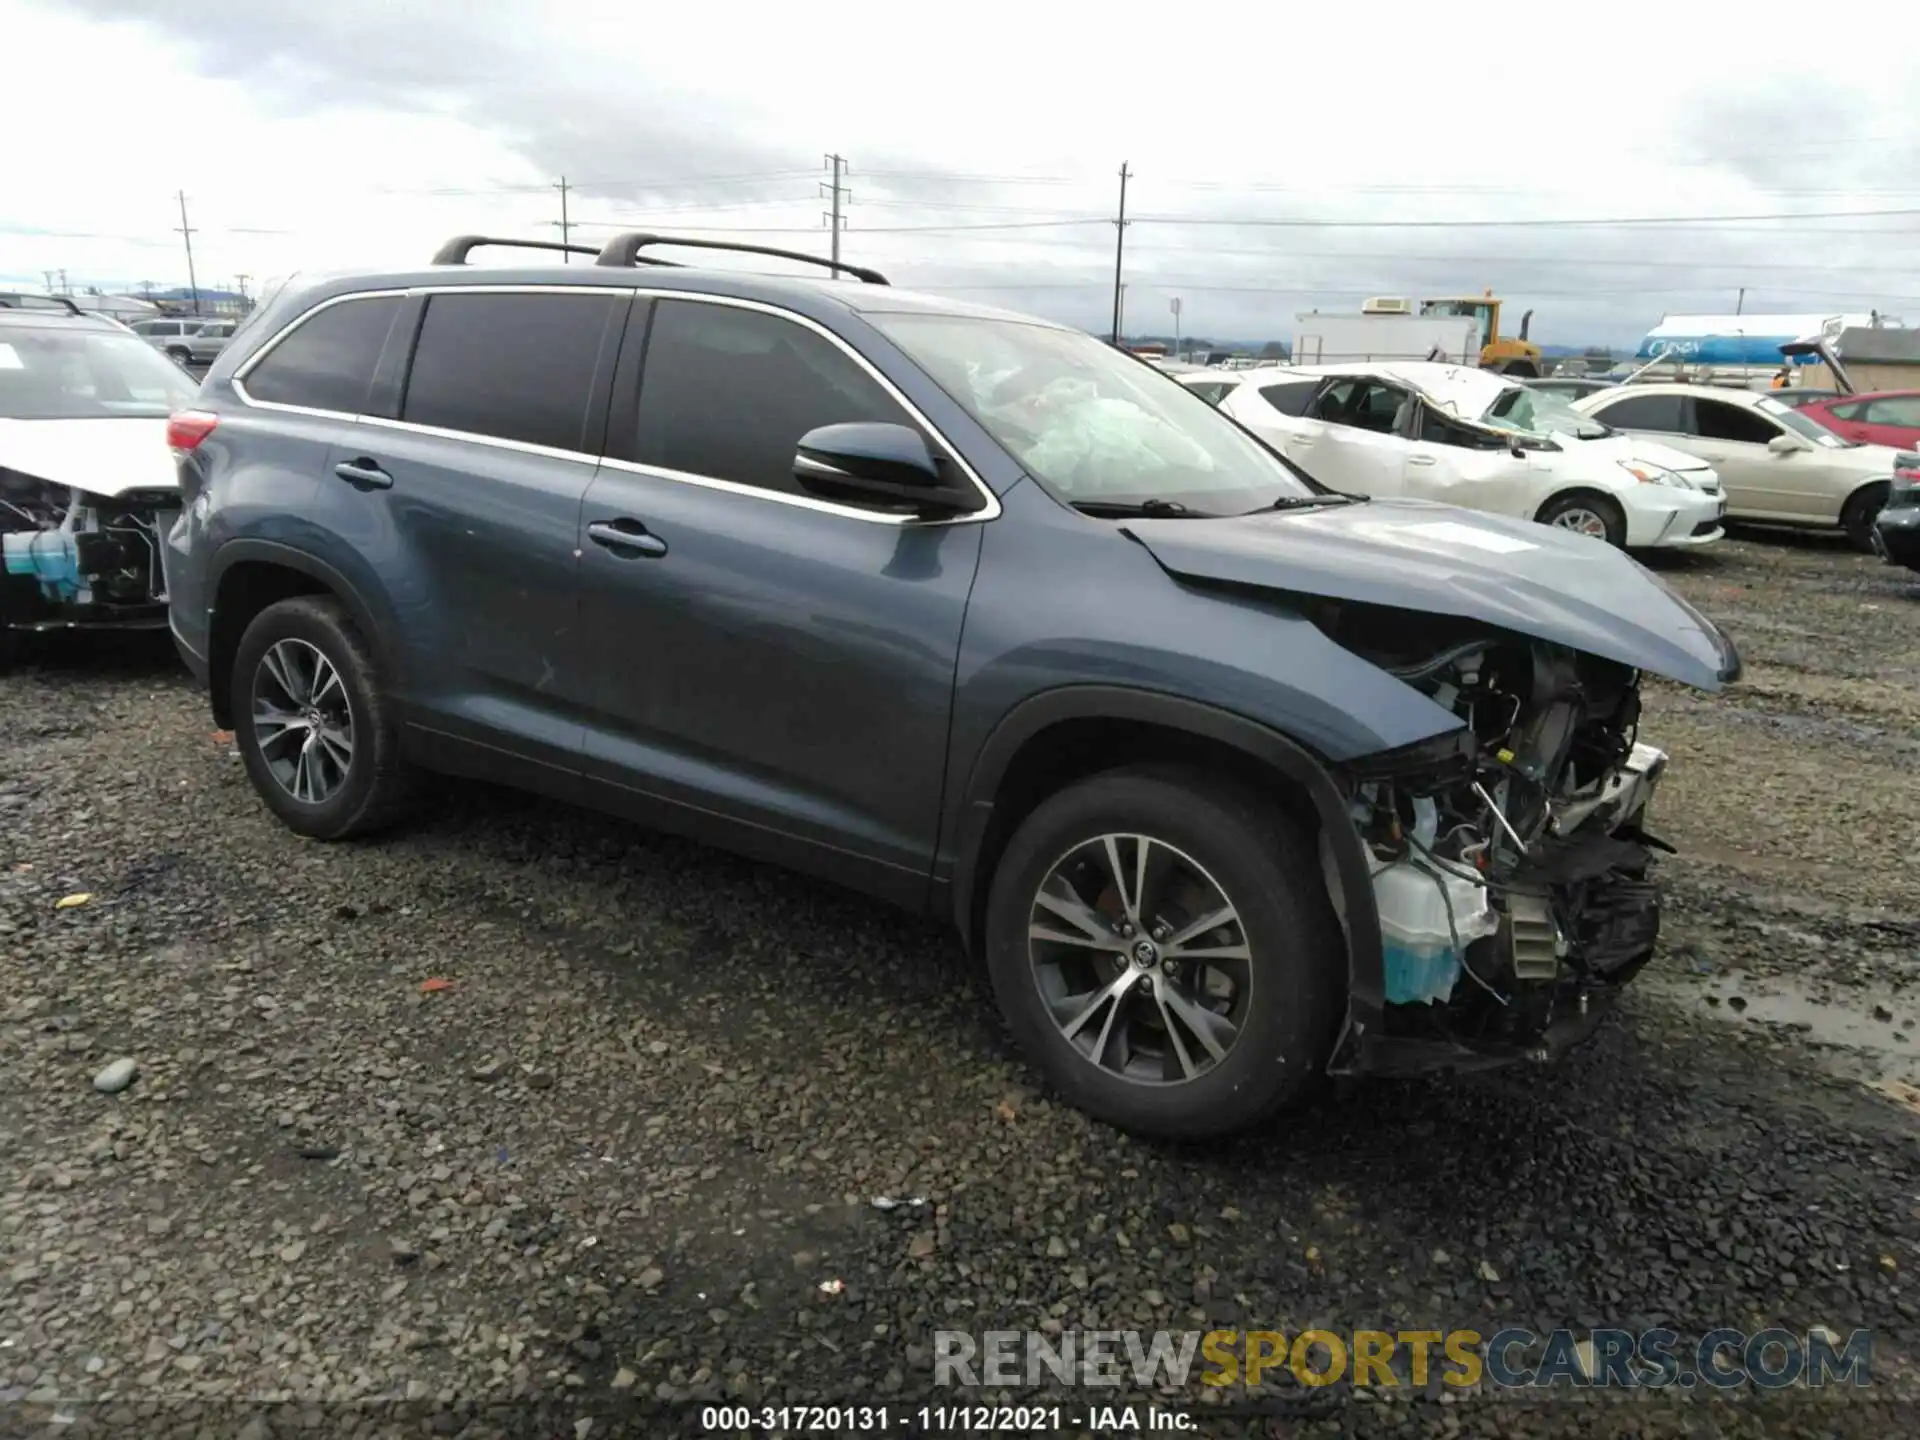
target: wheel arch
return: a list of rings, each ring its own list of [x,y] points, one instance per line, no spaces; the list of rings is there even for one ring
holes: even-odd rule
[[[228,542],[216,554],[208,580],[212,598],[208,619],[208,688],[215,720],[224,729],[231,729],[233,720],[227,683],[242,634],[252,619],[270,604],[299,595],[327,596],[340,602],[385,671],[391,673],[386,633],[352,583],[339,570],[303,551],[270,541],[242,539]]]
[[[1891,479],[1886,476],[1864,480],[1848,492],[1838,511],[1838,523],[1845,528],[1856,507],[1875,491],[1881,492],[1882,504],[1891,491]],[[1870,525],[1872,516],[1868,516],[1867,520]]]
[[[1384,998],[1381,935],[1365,848],[1347,810],[1347,798],[1328,766],[1314,752],[1280,732],[1232,712],[1180,697],[1116,686],[1071,685],[1028,698],[1001,719],[977,754],[961,796],[949,893],[954,918],[969,954],[980,955],[987,896],[996,860],[1021,820],[1046,797],[1089,775],[1144,759],[1197,761],[1265,787],[1313,829],[1332,861],[1339,892],[1330,896],[1340,917],[1348,964],[1347,1019],[1335,1057],[1348,1050],[1348,1042],[1379,1028]]]
[[[1532,517],[1536,523],[1543,523],[1550,510],[1564,502],[1577,499],[1591,503],[1597,502],[1618,518],[1624,539],[1627,528],[1626,507],[1617,496],[1596,485],[1575,483],[1558,488],[1545,497],[1535,509]]]

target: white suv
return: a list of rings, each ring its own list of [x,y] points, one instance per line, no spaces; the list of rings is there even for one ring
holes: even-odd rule
[[[1428,361],[1348,365],[1272,366],[1238,372],[1206,371],[1176,377],[1332,488],[1369,496],[1429,499],[1571,529],[1623,548],[1698,546],[1719,540],[1726,501],[1716,472],[1705,462],[1666,446],[1619,434],[1559,398],[1487,371]]]

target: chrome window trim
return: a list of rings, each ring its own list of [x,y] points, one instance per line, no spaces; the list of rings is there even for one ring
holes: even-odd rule
[[[352,420],[359,418],[356,414],[257,399],[249,393],[244,383],[246,377],[292,334],[315,316],[337,305],[359,301],[384,298],[405,299],[409,293],[405,288],[357,291],[331,297],[303,311],[248,357],[234,373],[229,382],[238,396],[249,408],[321,418]]]
[[[344,421],[607,468],[883,525],[932,527],[988,522],[1003,513],[999,499],[954,445],[904,392],[839,335],[806,315],[766,302],[689,290],[597,285],[502,284],[432,285],[349,292],[329,298],[302,312],[243,362],[230,381],[240,400],[251,409]],[[314,316],[336,305],[362,300],[469,293],[586,294],[631,298],[674,299],[726,306],[765,314],[798,325],[822,338],[849,358],[915,421],[976,488],[986,505],[980,510],[929,521],[913,515],[886,514],[796,493],[782,492],[727,479],[599,455],[447,429],[362,413],[357,414],[255,399],[245,388],[244,378],[290,335]]]
[[[673,299],[725,306],[764,314],[796,324],[827,341],[849,358],[912,418],[974,486],[986,503],[981,510],[928,521],[912,515],[882,514],[801,494],[787,493],[712,476],[606,457],[602,463],[618,470],[663,478],[726,492],[740,494],[873,523],[893,525],[944,526],[992,521],[1003,512],[998,498],[955,446],[906,394],[846,340],[812,318],[767,302],[688,290],[635,287],[634,296],[654,300]]]

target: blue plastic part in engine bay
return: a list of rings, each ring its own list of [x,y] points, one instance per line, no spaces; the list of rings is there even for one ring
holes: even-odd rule
[[[4,562],[4,573],[15,576],[29,576],[38,581],[45,596],[53,602],[72,602],[84,587],[79,568],[79,556],[74,536],[66,530],[16,531],[0,535],[0,557]]]

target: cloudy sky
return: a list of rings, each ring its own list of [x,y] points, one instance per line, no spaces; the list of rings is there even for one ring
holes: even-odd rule
[[[527,0],[0,0],[7,63],[7,184],[0,194],[0,285],[169,285],[187,280],[177,192],[185,191],[199,282],[224,286],[292,271],[422,262],[447,234],[477,231],[558,238],[563,175],[576,242],[641,227],[824,250],[824,155],[847,159],[845,257],[881,267],[898,283],[1035,311],[1104,332],[1111,318],[1118,169],[1130,167],[1123,298],[1130,333],[1167,332],[1177,296],[1188,336],[1283,337],[1301,309],[1354,310],[1365,295],[1435,295],[1496,287],[1549,343],[1632,343],[1665,312],[1748,311],[1837,312],[1878,308],[1920,323],[1920,46],[1875,53],[1824,38],[1804,7],[1615,4],[1599,11],[1521,4],[1206,7],[991,0],[924,7],[873,3],[684,5]]]

